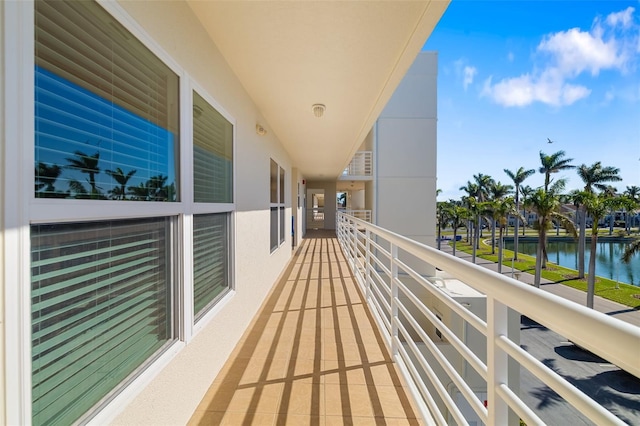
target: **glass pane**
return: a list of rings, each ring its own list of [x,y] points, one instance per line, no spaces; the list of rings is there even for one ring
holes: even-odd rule
[[[193,101],[194,181],[194,202],[229,203],[233,202],[232,192],[233,188],[233,125],[194,91]]]
[[[280,223],[280,231],[279,235],[280,237],[279,242],[282,243],[285,241],[285,231],[286,227],[285,225],[286,221],[285,220],[285,208],[283,207],[279,207]]]
[[[179,132],[178,77],[95,2],[63,1],[35,1],[35,197],[153,201],[178,201],[178,136]]]
[[[33,424],[71,424],[116,387],[168,341],[174,338],[171,304],[172,300],[170,248],[171,242],[169,217],[133,220],[66,224],[36,225],[31,227],[31,246],[32,376]]]
[[[279,194],[279,202],[284,205],[285,199],[285,172],[283,168],[280,168],[280,182],[279,186],[280,190]]]
[[[226,290],[229,289],[229,252],[228,213],[199,215],[194,217],[193,243],[194,257],[194,310],[196,318],[202,316],[208,306]]]
[[[278,245],[278,207],[271,207],[270,218],[270,245],[271,251],[277,249]]]
[[[270,203],[278,203],[278,196],[277,192],[278,188],[278,167],[277,163],[273,160],[270,161]]]

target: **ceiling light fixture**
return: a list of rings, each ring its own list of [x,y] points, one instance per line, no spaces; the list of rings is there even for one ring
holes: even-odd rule
[[[325,105],[323,104],[316,104],[312,105],[312,110],[315,116],[315,117],[320,118],[322,117],[326,109]]]
[[[267,130],[261,125],[260,124],[256,124],[256,132],[258,135],[263,136],[267,134]]]

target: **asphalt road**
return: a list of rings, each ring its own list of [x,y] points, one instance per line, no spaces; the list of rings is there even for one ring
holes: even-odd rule
[[[597,356],[574,345],[556,333],[523,316],[521,322],[521,346],[536,358],[609,410],[625,422],[632,425],[640,425],[640,379],[620,369]],[[594,425],[592,422],[572,407],[561,397],[523,368],[521,373],[520,396],[527,405],[533,408],[537,415],[549,425]]]

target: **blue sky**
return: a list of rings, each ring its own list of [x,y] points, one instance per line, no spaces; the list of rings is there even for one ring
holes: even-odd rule
[[[601,161],[604,166],[617,166],[624,181],[612,184],[621,192],[628,186],[640,184],[640,0],[616,1],[489,1],[453,0],[423,49],[438,51],[438,187],[443,191],[438,200],[457,199],[464,193],[458,189],[478,173],[484,173],[503,183],[512,183],[502,169],[515,171],[520,167],[539,169],[539,151],[550,154],[563,149],[576,166]],[[573,170],[559,175],[568,178],[567,190],[581,188],[581,181]],[[524,182],[533,187],[542,185],[544,177],[538,172]]]

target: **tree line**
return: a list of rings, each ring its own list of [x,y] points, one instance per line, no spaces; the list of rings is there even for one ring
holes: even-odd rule
[[[631,235],[631,219],[636,209],[640,208],[640,186],[627,186],[622,194],[611,183],[621,181],[620,171],[617,167],[604,166],[598,161],[591,165],[583,164],[576,166],[572,164],[573,159],[567,157],[563,150],[549,155],[540,151],[540,166],[537,171],[545,176],[543,186],[535,188],[523,184],[525,180],[535,174],[537,170],[521,167],[515,171],[504,169],[505,173],[513,184],[504,184],[480,172],[459,189],[466,193],[459,199],[437,203],[438,246],[440,250],[441,230],[447,226],[453,229],[453,254],[455,255],[459,228],[466,228],[466,239],[472,246],[472,259],[474,263],[482,234],[483,224],[488,224],[491,230],[492,254],[498,241],[498,272],[502,271],[503,234],[509,223],[509,218],[514,218],[514,261],[518,256],[519,225],[522,221],[522,235],[524,235],[530,213],[536,213],[532,228],[536,230],[538,238],[534,283],[535,287],[540,287],[541,273],[547,263],[547,239],[549,232],[555,228],[557,235],[562,227],[565,232],[578,240],[578,278],[585,278],[585,265],[586,233],[588,218],[591,226],[590,250],[595,253],[600,221],[609,215],[609,235],[613,232],[615,211],[622,211],[624,215],[624,235]],[[595,288],[595,265],[596,255],[591,255],[589,261],[587,278],[587,306],[593,308]],[[565,192],[567,178],[557,178],[557,174],[574,168],[585,186],[579,190]],[[627,246],[621,261],[628,262],[635,253],[640,252],[640,238],[636,238]],[[566,204],[573,206],[574,210],[565,209]]]
[[[96,178],[101,172],[99,150],[90,155],[80,150],[74,152],[74,156],[66,158],[67,164],[62,166],[57,164],[48,164],[44,162],[38,162],[35,167],[35,197],[40,198],[108,199],[114,200],[153,201],[176,201],[176,189],[174,183],[167,184],[168,177],[160,174],[151,177],[135,186],[128,184],[137,171],[133,169],[126,172],[119,167],[114,170],[107,169],[103,172],[114,180],[113,187],[107,191],[97,185]],[[68,187],[65,191],[56,188],[56,183],[65,170],[77,171],[86,176],[85,182],[72,178],[67,179]]]

